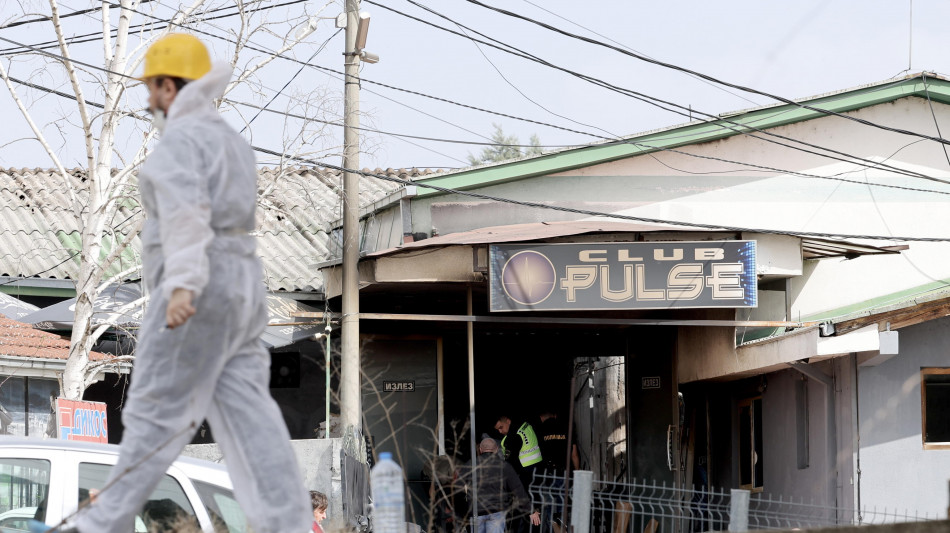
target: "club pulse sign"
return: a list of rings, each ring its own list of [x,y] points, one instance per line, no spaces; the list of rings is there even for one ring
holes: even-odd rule
[[[756,250],[755,241],[704,241],[700,242],[651,242],[572,244],[490,245],[490,311],[559,310],[596,310],[740,307],[757,307]]]

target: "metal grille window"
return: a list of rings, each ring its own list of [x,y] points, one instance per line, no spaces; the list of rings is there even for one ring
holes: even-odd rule
[[[950,402],[950,368],[921,368],[921,375],[922,440],[924,449],[950,449],[950,409],[946,409]]]
[[[738,404],[739,450],[739,461],[740,487],[744,489],[761,490],[763,486],[763,464],[762,453],[763,449],[762,420],[762,397],[743,399]]]

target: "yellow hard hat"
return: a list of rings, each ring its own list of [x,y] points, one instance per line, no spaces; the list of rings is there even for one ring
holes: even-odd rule
[[[211,70],[211,60],[205,45],[192,34],[172,33],[161,38],[150,46],[145,55],[143,80],[158,76],[176,77],[191,80],[195,80],[201,77]]]

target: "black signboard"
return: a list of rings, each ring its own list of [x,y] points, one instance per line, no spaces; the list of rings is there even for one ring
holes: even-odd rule
[[[748,308],[757,307],[756,241],[703,241],[699,242],[660,242],[490,245],[490,311],[599,310],[696,308]]]

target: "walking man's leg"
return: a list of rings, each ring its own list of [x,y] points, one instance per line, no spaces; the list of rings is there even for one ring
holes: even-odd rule
[[[159,325],[164,319],[164,305],[158,305],[156,311],[146,317],[143,336],[137,353],[134,374],[123,414],[124,431],[118,461],[95,503],[79,514],[76,523],[81,533],[127,533],[131,531],[134,518],[181,450],[193,437],[208,407],[219,368],[220,357],[208,356],[196,348],[195,338],[208,338],[207,326],[193,320],[176,330],[161,330]]]
[[[214,436],[222,451],[234,486],[235,496],[246,514],[250,525],[256,533],[302,533],[310,530],[312,515],[309,500],[290,441],[290,437],[279,408],[269,393],[269,357],[263,347],[256,340],[250,343],[225,366],[217,385],[208,419]]]

